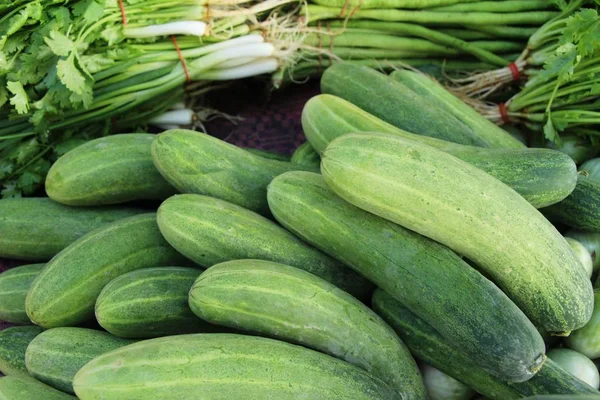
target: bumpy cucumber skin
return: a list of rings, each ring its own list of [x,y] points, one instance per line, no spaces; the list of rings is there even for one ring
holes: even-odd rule
[[[27,294],[32,283],[45,265],[46,264],[31,264],[13,268],[0,274],[0,320],[20,324],[30,324],[31,322],[25,310],[25,302]]]
[[[117,204],[135,200],[160,200],[165,199],[176,193],[175,189],[164,179],[154,166],[151,155],[151,146],[155,135],[138,133],[114,135],[95,139],[73,149],[57,160],[51,167],[46,179],[46,191],[49,197],[59,203],[75,206],[91,206]]]
[[[64,392],[73,393],[72,381],[77,371],[95,357],[110,351],[133,343],[133,341],[119,338],[105,332],[86,328],[64,327],[48,330],[35,337],[26,349],[25,360],[27,369],[31,375],[40,381]]]
[[[291,158],[291,162],[306,166],[310,168],[318,171],[320,167],[320,156],[313,148],[309,142],[305,142],[296,149]]]
[[[279,222],[298,236],[352,267],[373,282],[409,304],[412,310],[429,322],[449,341],[462,343],[464,349],[483,367],[492,373],[530,377],[536,364],[542,360],[545,348],[542,337],[528,319],[500,289],[447,248],[433,241],[347,203],[329,189],[321,175],[304,172],[289,172],[274,179],[268,190],[268,198],[273,214]]]
[[[577,183],[572,193],[559,203],[543,209],[542,212],[552,219],[560,222],[572,228],[594,232],[600,231],[600,183],[592,178],[579,174],[577,178]]]
[[[82,400],[128,400],[151,399],[186,400],[193,398],[208,400],[242,399],[247,400],[292,400],[296,399],[317,400],[387,400],[400,399],[388,385],[359,368],[330,356],[298,346],[266,338],[228,334],[191,334],[152,339],[128,346],[95,358],[78,372],[74,380],[75,391]]]
[[[29,317],[35,324],[48,328],[76,325],[93,318],[95,302],[103,287],[118,276],[137,269],[168,265],[181,265],[186,263],[185,258],[175,251],[161,235],[157,225],[155,212],[129,218],[107,225],[89,233],[76,241],[51,260],[34,281],[26,298],[26,310]]]
[[[600,374],[594,362],[583,354],[568,348],[553,348],[548,353],[548,358],[552,360],[561,367],[592,387],[598,389],[600,385]]]
[[[584,327],[574,332],[567,338],[565,342],[568,347],[578,352],[583,354],[591,359],[595,359],[600,358],[600,290],[596,289],[594,294],[595,298],[594,311],[591,319]]]
[[[64,393],[38,381],[33,378],[24,376],[8,376],[0,378],[0,400],[78,400],[74,396]]]
[[[10,376],[28,376],[28,372],[25,363],[25,356],[27,347],[32,340],[44,330],[40,327],[36,326],[20,326],[18,327],[10,327],[0,331],[0,372],[5,375]]]
[[[215,327],[198,319],[188,307],[188,292],[201,272],[199,269],[180,267],[158,267],[138,270],[119,276],[104,287],[96,302],[95,309],[96,318],[100,325],[109,332],[117,336],[127,338],[150,338],[180,334],[216,331]]]
[[[486,173],[446,153],[422,144],[395,137],[362,133],[346,135],[333,140],[322,156],[321,171],[328,185],[341,197],[355,205],[446,245],[476,263],[498,284],[538,327],[550,332],[564,335],[585,325],[591,316],[593,308],[593,289],[589,279],[566,241],[548,220],[514,191]]]
[[[138,209],[122,207],[81,208],[69,207],[56,203],[48,198],[20,198],[16,199],[0,199],[0,257],[4,258],[34,261],[45,261],[49,260],[66,247],[85,234],[103,225],[144,212]]]
[[[551,360],[547,359],[539,372],[526,382],[518,383],[511,383],[497,379],[492,375],[477,367],[475,362],[463,352],[460,345],[456,346],[445,340],[441,336],[433,327],[417,316],[390,295],[381,289],[377,289],[374,293],[372,301],[373,308],[398,334],[409,348],[415,357],[429,364],[469,386],[489,399],[498,400],[514,400],[537,394],[547,394],[558,393],[572,396],[580,394],[600,394],[599,392],[562,369]]]
[[[187,194],[174,196],[163,203],[158,210],[158,224],[163,235],[174,248],[201,266],[208,267],[222,262],[239,259],[260,259],[289,265],[305,270],[330,282],[358,298],[369,296],[374,286],[354,271],[303,242],[280,226],[268,219],[234,204],[221,200],[205,196]]]
[[[253,154],[260,156],[264,158],[275,160],[289,162],[291,158],[287,155],[271,151],[261,149],[251,148],[245,148],[243,149]]]
[[[418,368],[410,353],[395,333],[384,321],[365,305],[345,292],[329,283],[305,271],[281,264],[258,260],[237,260],[216,265],[210,268],[199,277],[190,291],[189,305],[197,316],[212,323],[252,332],[312,348],[337,357],[364,369],[396,389],[402,399],[426,399],[425,388]]]
[[[591,255],[587,248],[583,244],[578,241],[574,239],[569,237],[565,237],[565,239],[572,249],[574,253],[590,279],[592,278],[593,270],[593,260]]]
[[[521,399],[523,400],[600,400],[600,395],[540,395],[538,396],[534,396]]]

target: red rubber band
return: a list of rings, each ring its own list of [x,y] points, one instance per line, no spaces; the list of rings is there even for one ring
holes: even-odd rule
[[[191,78],[189,74],[185,60],[181,51],[179,47],[175,36],[171,34],[171,38],[173,42],[178,55],[181,63],[188,83],[191,82]]]
[[[509,117],[507,108],[505,103],[500,103],[499,105],[499,109],[500,115],[502,119],[505,123],[510,123],[510,117]]]
[[[519,81],[521,79],[521,75],[519,69],[519,67],[514,63],[510,63],[508,66],[508,67],[511,71],[513,78],[515,81]]]
[[[127,18],[124,5],[123,0],[118,0],[120,11],[121,11],[123,27],[127,25]]]

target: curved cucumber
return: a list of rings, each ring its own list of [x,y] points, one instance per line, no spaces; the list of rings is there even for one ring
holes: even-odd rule
[[[124,219],[93,231],[73,243],[50,261],[32,284],[26,299],[26,310],[29,317],[35,324],[48,328],[78,324],[93,318],[95,302],[103,287],[119,275],[138,269],[167,265],[176,265],[187,261],[169,245],[162,236],[157,225],[155,212]]]
[[[313,149],[309,142],[305,142],[296,149],[291,158],[291,162],[306,166],[310,168],[318,171],[320,166],[320,157],[318,153]]]
[[[591,255],[592,258],[594,271],[596,271],[600,265],[600,233],[578,231],[576,230],[571,230],[565,234],[567,235],[565,236],[573,238],[585,246]]]
[[[562,201],[549,207],[543,209],[542,212],[551,218],[573,228],[595,232],[600,231],[600,182],[593,179],[580,173],[577,178],[577,183],[572,193]]]
[[[239,259],[258,259],[282,263],[305,270],[326,280],[360,298],[371,295],[372,285],[361,276],[337,261],[306,244],[272,221],[255,213],[225,201],[200,195],[177,195],[165,201],[158,210],[158,224],[163,235],[172,246],[199,265],[208,267],[222,262]]]
[[[565,341],[566,345],[570,348],[592,359],[600,358],[600,290],[595,290],[595,296],[594,311],[591,320],[582,328],[572,333]]]
[[[595,181],[600,181],[600,158],[593,158],[583,163],[579,168],[580,171],[585,171],[585,174],[592,179],[597,180]]]
[[[467,386],[435,368],[426,364],[421,367],[424,382],[426,387],[429,400],[470,400],[474,396],[475,392]]]
[[[83,400],[117,399],[121,400],[156,399],[185,400],[196,398],[207,400],[237,399],[254,400],[276,399],[281,400],[305,399],[310,400],[389,400],[398,398],[394,391],[383,382],[357,367],[322,353],[275,340],[257,337],[228,334],[194,334],[152,339],[134,344],[95,358],[78,372],[74,380],[75,392]]]
[[[385,382],[398,392],[401,399],[426,399],[425,388],[418,368],[408,350],[389,326],[369,308],[345,292],[325,281],[305,271],[281,264],[257,260],[238,260],[215,265],[203,273],[194,284],[190,292],[189,305],[197,316],[212,323],[249,331],[305,346],[335,356],[364,369]]]
[[[340,196],[354,205],[394,222],[443,244],[473,261],[492,278],[537,326],[549,332],[565,336],[573,330],[584,326],[591,317],[593,306],[593,289],[590,281],[567,242],[548,220],[513,190],[482,171],[448,154],[426,145],[396,137],[361,133],[346,135],[333,140],[322,156],[321,171],[328,185]]]
[[[40,382],[30,377],[24,377],[7,376],[0,378],[0,400],[76,400],[76,397],[70,395],[62,392]]]
[[[596,389],[600,386],[600,375],[594,362],[584,355],[573,350],[562,348],[556,348],[548,351],[548,357],[574,376]]]
[[[253,154],[260,156],[264,158],[275,160],[288,162],[290,161],[290,157],[284,154],[266,150],[253,148],[245,148],[243,149]]]
[[[344,201],[329,189],[320,175],[306,172],[289,172],[274,179],[268,190],[268,200],[275,218],[295,234],[351,267],[410,306],[412,310],[433,325],[447,340],[461,344],[478,364],[492,373],[523,378],[533,375],[544,358],[544,343],[536,328],[500,289],[447,248],[429,239],[360,209]]]
[[[33,264],[16,267],[0,273],[0,320],[20,324],[27,324],[31,323],[25,309],[25,302],[27,294],[32,283],[45,265],[46,264]]]
[[[577,258],[584,269],[589,278],[591,278],[593,273],[593,261],[592,257],[590,253],[584,245],[578,241],[574,239],[569,237],[565,237],[565,239],[570,246],[574,252]]]
[[[25,355],[27,347],[32,340],[44,330],[40,327],[36,326],[22,326],[18,327],[10,327],[0,331],[0,372],[5,375],[29,376],[25,363]]]

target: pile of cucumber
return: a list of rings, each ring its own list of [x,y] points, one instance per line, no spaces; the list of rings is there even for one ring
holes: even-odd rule
[[[242,149],[203,133],[172,129],[157,135],[131,133],[92,140],[61,157],[50,169],[45,185],[48,198],[0,199],[0,257],[30,262],[0,274],[0,319],[19,325],[0,331],[0,399],[148,400],[153,399],[341,400],[600,399],[600,377],[594,361],[600,358],[600,295],[591,284],[600,263],[595,257],[600,243],[600,197],[600,184],[593,163],[580,167],[558,150],[529,148],[480,116],[423,74],[401,70],[387,76],[368,68],[341,63],[327,69],[322,80],[323,93],[307,102],[301,120],[308,141],[290,157]]]

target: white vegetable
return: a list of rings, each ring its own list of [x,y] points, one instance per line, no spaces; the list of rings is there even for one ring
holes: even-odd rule
[[[125,36],[131,38],[149,38],[157,36],[180,35],[188,35],[201,37],[208,33],[206,23],[199,21],[180,21],[157,25],[151,25],[143,27],[125,27],[124,32]]]

